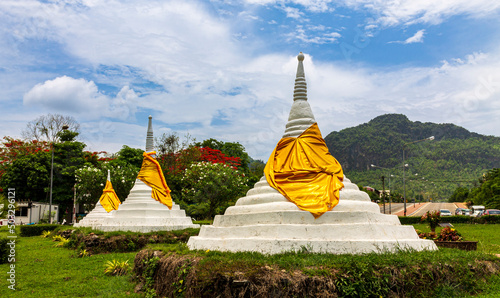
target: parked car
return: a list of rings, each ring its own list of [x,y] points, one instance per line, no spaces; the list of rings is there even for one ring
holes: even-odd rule
[[[500,215],[500,210],[496,209],[487,209],[487,211],[486,209],[482,215]]]
[[[470,209],[461,208],[457,208],[455,211],[455,215],[465,215],[470,216],[472,214],[472,210]]]
[[[440,215],[443,216],[452,216],[452,213],[447,209],[441,209],[440,211]]]

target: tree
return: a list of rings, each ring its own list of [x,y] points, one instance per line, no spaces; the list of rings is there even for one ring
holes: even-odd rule
[[[247,190],[247,179],[241,171],[236,170],[229,166],[221,163],[213,163],[204,161],[191,164],[184,172],[182,179],[185,184],[182,194],[182,199],[179,204],[185,209],[187,213],[198,218],[211,219],[217,214],[223,213],[226,208],[234,204],[238,198],[244,196]]]
[[[251,159],[245,151],[244,146],[238,143],[230,142],[223,142],[212,138],[203,141],[195,143],[195,146],[203,148],[209,148],[219,150],[227,156],[232,157],[238,157],[240,165],[238,168],[246,174],[249,174],[249,166]]]
[[[5,167],[5,171],[0,180],[0,187],[6,190],[8,188],[16,188],[16,196],[18,200],[46,201],[48,197],[48,193],[50,178],[50,171],[51,153],[44,151],[40,151],[35,153],[23,155],[19,155],[14,159]]]
[[[466,202],[468,198],[469,194],[469,189],[465,187],[458,187],[453,193],[448,200],[448,202],[452,203],[455,202]]]
[[[83,151],[86,145],[84,143],[75,141],[75,140],[79,133],[67,130],[63,130],[56,136],[62,141],[59,143],[54,143],[54,160],[53,187],[52,191],[53,195],[53,203],[59,204],[60,220],[65,213],[67,217],[67,221],[71,220],[70,216],[72,208],[74,195],[74,187],[76,182],[75,177],[76,170],[82,166],[86,162]]]
[[[500,168],[494,168],[486,173],[479,180],[480,185],[472,189],[469,195],[469,197],[475,205],[484,205],[488,209],[500,209]]]
[[[181,146],[179,142],[179,136],[174,132],[169,134],[165,133],[164,133],[158,137],[155,138],[155,146],[157,154],[158,155],[162,155],[171,154],[177,152],[181,149]]]
[[[28,123],[26,129],[22,133],[23,138],[28,139],[33,139],[39,141],[44,140],[50,142],[55,142],[58,138],[58,133],[66,129],[78,133],[80,125],[78,123],[73,117],[69,116],[65,116],[58,114],[46,114],[48,115],[43,115]]]
[[[116,153],[116,159],[124,162],[140,169],[143,159],[143,154],[144,150],[135,148],[132,148],[126,145],[123,145],[122,149]]]

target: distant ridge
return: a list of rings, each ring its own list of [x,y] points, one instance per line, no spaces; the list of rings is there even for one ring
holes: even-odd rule
[[[339,131],[332,132],[325,137],[325,141],[331,153],[341,164],[344,170],[353,182],[360,183],[377,184],[377,177],[367,176],[361,173],[367,171],[373,172],[371,164],[392,169],[395,173],[402,169],[402,150],[404,144],[429,137],[434,136],[435,140],[409,145],[406,151],[406,163],[409,163],[410,171],[435,180],[467,180],[474,181],[486,171],[495,167],[500,167],[500,138],[471,132],[462,127],[452,124],[439,124],[428,122],[410,121],[404,114],[386,114],[377,117],[366,123]],[[457,186],[439,187],[443,196]]]

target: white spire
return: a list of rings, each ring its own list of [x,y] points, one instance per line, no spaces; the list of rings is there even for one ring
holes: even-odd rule
[[[108,168],[107,181],[110,181],[110,171]]]
[[[154,142],[152,124],[152,117],[150,114],[149,118],[147,134],[146,143],[146,152],[150,152],[154,150]]]
[[[297,72],[295,82],[293,101],[285,131],[282,138],[289,137],[297,137],[313,124],[317,122],[315,119],[307,99],[307,86],[305,78],[304,66],[303,65],[304,55],[301,51],[297,57],[298,63]]]
[[[295,82],[294,95],[294,101],[299,99],[306,100],[307,100],[307,85],[306,83],[304,69],[303,64],[304,56],[302,52],[301,51],[297,57],[297,58],[299,62],[298,64]]]

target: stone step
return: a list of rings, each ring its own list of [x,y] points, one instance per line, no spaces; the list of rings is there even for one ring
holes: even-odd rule
[[[224,227],[206,226],[202,226],[199,234],[199,238],[230,239],[245,238],[250,239],[254,238],[265,239],[294,240],[319,240],[338,241],[361,240],[369,241],[384,240],[406,240],[419,239],[413,227],[414,226],[402,226],[366,223],[360,223],[355,225],[337,224],[307,225],[308,224],[272,224]]]
[[[376,241],[370,240],[344,240],[340,241],[322,240],[302,240],[280,239],[236,238],[217,239],[209,238],[202,238],[198,236],[189,238],[188,245],[189,248],[195,250],[204,250],[229,251],[233,252],[244,251],[258,252],[266,254],[275,254],[293,251],[296,252],[305,251],[317,253],[352,254],[396,252],[403,250],[419,251],[424,250],[435,250],[434,242],[429,240],[380,240]]]

